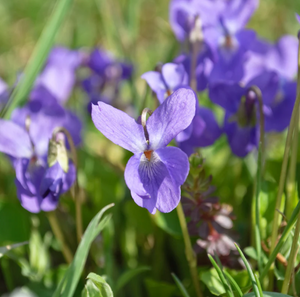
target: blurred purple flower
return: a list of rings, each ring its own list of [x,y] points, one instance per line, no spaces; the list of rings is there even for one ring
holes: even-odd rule
[[[163,102],[153,113],[147,121],[146,125],[147,133],[144,131],[143,126],[123,112],[112,107],[102,102],[98,102],[98,105],[93,105],[92,110],[92,118],[96,128],[114,143],[134,153],[128,162],[125,171],[125,181],[131,192],[132,197],[137,204],[142,207],[147,208],[150,213],[155,213],[156,209],[162,212],[170,212],[177,206],[180,200],[180,187],[184,182],[188,174],[189,168],[189,162],[186,154],[176,147],[166,147],[169,143],[176,135],[189,126],[195,114],[196,99],[193,90],[182,88],[176,91]]]
[[[60,105],[49,91],[40,85],[39,87],[34,90],[32,100],[28,104],[21,108],[17,109],[13,112],[11,121],[0,120],[0,151],[12,157],[12,161],[16,172],[16,178],[17,194],[22,206],[30,212],[49,211],[53,210],[57,207],[59,196],[70,188],[75,179],[76,173],[73,163],[69,162],[69,168],[68,172],[64,172],[58,163],[49,168],[47,162],[48,144],[53,132],[56,127],[64,127],[69,131],[76,145],[80,143],[81,122],[76,115],[66,110]]]
[[[258,145],[259,133],[259,114],[257,108],[258,104],[255,95],[251,90],[249,93],[249,87],[255,85],[261,90],[263,101],[263,110],[265,118],[265,131],[282,131],[288,126],[290,119],[295,99],[296,89],[296,84],[280,78],[277,73],[270,71],[265,71],[251,80],[247,85],[243,86],[235,82],[222,82],[211,84],[209,90],[210,97],[213,102],[222,106],[225,110],[224,131],[227,135],[228,141],[234,154],[240,157],[244,157]]]
[[[167,63],[162,66],[161,71],[150,71],[145,73],[140,77],[146,80],[150,87],[156,94],[159,101],[161,103],[176,90],[181,87],[184,87],[188,85],[188,76],[182,64]]]
[[[199,16],[203,27],[207,27],[215,24],[220,13],[225,7],[225,1],[196,0],[172,0],[170,3],[170,10],[169,17],[171,26],[177,39],[182,42],[189,37],[189,35],[195,24],[195,20],[197,16]]]
[[[245,75],[242,81],[247,82],[251,79],[256,76],[263,71],[268,70],[272,70],[277,72],[281,76],[287,79],[294,79],[296,75],[297,71],[297,64],[298,40],[295,36],[288,35],[281,37],[274,45],[268,42],[257,38],[253,43],[251,47],[251,50],[248,54],[247,60],[244,66],[245,70]]]
[[[211,47],[213,49],[218,51],[220,55],[224,55],[229,60],[237,51],[242,49],[247,50],[255,38],[255,31],[243,29],[258,6],[258,0],[231,0],[233,1],[228,1],[223,9],[219,14],[216,22],[210,26],[204,27],[203,31],[205,40]]]
[[[76,80],[76,69],[83,63],[84,59],[84,54],[78,50],[70,50],[66,48],[62,47],[54,47],[50,53],[45,67],[43,71],[37,79],[36,83],[36,87],[42,86],[49,90],[50,93],[62,104],[66,102],[69,98],[71,94],[75,84]]]
[[[41,211],[52,211],[57,207],[59,195],[68,190],[75,180],[76,174],[74,165],[70,162],[68,173],[63,172],[58,163],[49,169],[46,160],[46,156],[37,154],[36,147],[38,148],[38,143],[34,142],[31,132],[31,123],[29,127],[29,131],[25,128],[12,121],[0,120],[0,151],[12,157],[12,161],[16,172],[16,179],[17,195],[23,207],[29,211],[35,213]],[[42,116],[38,124],[41,125],[44,123]],[[41,127],[39,132],[42,132]],[[45,132],[48,132],[46,127]]]
[[[87,65],[98,75],[107,81],[115,81],[128,80],[132,76],[133,68],[132,64],[116,61],[111,54],[101,49],[95,48],[90,55]]]
[[[208,78],[212,70],[215,57],[212,52],[210,48],[207,44],[203,43],[197,56],[196,69],[195,67],[197,86],[197,91],[202,91],[206,89],[207,87],[208,82]],[[190,81],[191,65],[191,54],[183,54],[179,56],[174,60],[174,63],[181,64],[183,65],[185,70],[188,75]]]
[[[198,107],[194,118],[191,125],[186,129],[182,132],[177,135],[176,140],[179,145],[180,150],[181,148],[189,157],[193,153],[195,148],[201,147],[205,147],[211,145],[219,138],[222,133],[222,131],[219,126],[212,111],[206,108],[202,107]]]
[[[300,18],[299,14],[296,13],[296,18],[300,25]]]

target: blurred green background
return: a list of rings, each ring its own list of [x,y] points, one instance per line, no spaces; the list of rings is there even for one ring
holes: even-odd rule
[[[165,215],[158,214],[154,216],[149,215],[147,211],[135,205],[125,184],[122,171],[130,154],[106,141],[94,127],[85,114],[85,123],[84,142],[79,150],[79,182],[84,191],[83,219],[85,227],[98,210],[109,203],[116,202],[112,221],[93,245],[86,271],[97,268],[97,273],[107,275],[109,282],[113,285],[126,270],[144,266],[145,271],[134,280],[130,282],[115,296],[144,296],[145,289],[149,296],[178,296],[170,272],[174,271],[185,284],[189,285],[189,276],[179,226],[175,212]],[[121,94],[128,99],[133,98],[140,105],[145,95],[146,83],[139,77],[145,72],[153,69],[158,62],[169,62],[180,53],[180,46],[173,34],[168,21],[169,1],[151,0],[75,0],[65,22],[57,35],[56,43],[71,48],[91,48],[97,45],[111,52],[118,58],[132,62],[135,69],[132,84],[125,84]],[[30,214],[19,205],[14,184],[14,173],[7,158],[0,154],[0,246],[30,239],[36,250],[25,247],[19,249],[15,260],[6,258],[1,259],[0,284],[0,293],[7,292],[18,286],[27,285],[40,296],[49,296],[65,268],[56,240],[52,237],[49,225],[44,214]],[[0,76],[11,86],[26,64],[54,5],[54,0],[0,0]],[[253,178],[256,169],[255,156],[251,155],[242,160],[232,156],[224,135],[215,145],[202,151],[206,161],[206,172],[213,175],[213,182],[222,201],[233,205],[236,218],[235,228],[238,240],[244,247],[250,244],[250,214]],[[269,40],[274,41],[284,34],[296,34],[299,26],[295,19],[295,12],[300,12],[300,2],[293,0],[263,0],[248,26],[257,31],[259,35]],[[274,190],[279,175],[285,135],[270,135],[268,139],[267,163],[266,170],[270,183],[264,186]],[[74,251],[76,249],[74,212],[74,205],[70,195],[65,194],[57,212],[70,245]],[[82,113],[82,109],[77,100],[86,95],[78,90],[68,105]],[[272,206],[266,202],[264,212],[267,216]],[[39,252],[40,259],[35,259],[34,253]],[[148,91],[147,102],[151,102],[151,95]],[[211,106],[204,94],[204,103]],[[222,114],[218,108],[214,107],[217,114]]]

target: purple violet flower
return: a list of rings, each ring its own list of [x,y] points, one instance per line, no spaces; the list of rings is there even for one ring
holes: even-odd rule
[[[150,213],[155,213],[157,209],[162,212],[170,212],[177,206],[180,200],[180,186],[184,183],[189,171],[189,162],[186,154],[176,147],[166,147],[175,136],[189,126],[195,115],[196,98],[194,92],[189,89],[181,88],[176,91],[163,102],[152,114],[144,125],[139,124],[132,118],[123,112],[107,104],[100,102],[92,107],[92,118],[96,128],[114,143],[130,151],[135,154],[128,161],[124,174],[126,183],[136,204],[142,207],[147,208]]]
[[[299,14],[296,13],[296,18],[300,25],[300,18]]]
[[[224,127],[224,131],[227,135],[228,141],[234,154],[240,157],[244,157],[258,145],[259,133],[259,117],[257,99],[252,91],[249,92],[249,87],[255,85],[261,90],[263,101],[263,110],[265,118],[265,132],[274,131],[280,132],[288,126],[293,108],[296,91],[296,83],[280,78],[277,73],[270,71],[265,71],[251,80],[247,85],[243,86],[239,83],[235,82],[222,82],[211,84],[209,91],[210,97],[213,102],[222,106],[225,110]]]
[[[181,149],[189,156],[194,152],[195,148],[202,147],[210,146],[219,138],[222,133],[222,131],[217,122],[213,113],[210,109],[202,107],[198,107],[194,118],[191,125],[184,131],[178,134],[176,140],[178,144],[180,149]]]
[[[226,5],[220,13],[216,22],[211,26],[203,27],[204,39],[210,45],[213,50],[218,50],[220,55],[223,55],[230,59],[234,53],[242,48],[246,51],[248,49],[255,38],[255,31],[244,29],[244,28],[251,16],[258,6],[258,0],[231,0],[233,1],[228,1]]]
[[[159,101],[161,103],[177,89],[181,87],[184,87],[188,85],[188,76],[182,64],[167,63],[162,66],[161,71],[150,71],[143,74],[141,78],[145,79],[151,88],[156,94]]]
[[[39,89],[35,89],[33,98],[28,104],[21,108],[17,109],[13,112],[11,121],[0,120],[0,151],[12,157],[12,162],[16,172],[16,178],[17,194],[22,206],[30,212],[51,211],[57,207],[60,195],[68,190],[75,180],[76,172],[74,164],[69,160],[69,170],[65,173],[58,163],[56,163],[49,167],[47,163],[47,157],[49,140],[52,136],[53,130],[57,127],[64,127],[70,132],[75,144],[79,144],[81,140],[80,134],[81,128],[81,122],[73,113],[66,111],[44,87],[40,86]]]
[[[49,168],[46,161],[46,156],[39,156],[35,150],[35,143],[31,136],[31,127],[29,127],[29,131],[12,121],[0,120],[0,151],[12,157],[12,162],[16,172],[16,179],[17,195],[23,207],[29,211],[35,213],[41,211],[51,211],[56,208],[59,200],[59,195],[67,191],[75,181],[76,173],[73,163],[69,162],[69,168],[68,172],[63,172],[58,163]],[[42,118],[40,118],[40,126],[43,123]]]
[[[113,56],[108,52],[101,49],[94,49],[89,58],[88,65],[95,73],[104,79],[109,81],[113,81],[128,80],[132,76],[133,68],[131,64],[121,62],[114,60]]]
[[[203,27],[208,27],[216,23],[220,12],[224,9],[225,5],[225,1],[196,0],[172,0],[170,3],[170,13],[169,17],[171,26],[177,39],[182,42],[189,37],[190,32],[194,28],[195,22],[196,17],[199,16]]]
[[[70,96],[76,81],[76,69],[82,64],[84,59],[84,55],[80,51],[74,50],[70,50],[66,48],[61,47],[53,48],[49,55],[46,65],[43,71],[37,79],[36,83],[36,87],[42,86],[48,89],[51,93],[60,103],[64,103],[68,100]]]

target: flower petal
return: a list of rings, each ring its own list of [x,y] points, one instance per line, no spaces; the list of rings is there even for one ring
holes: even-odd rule
[[[0,119],[0,152],[7,154],[16,158],[30,158],[32,155],[32,149],[30,139],[28,134],[25,129],[16,124],[11,121],[4,120]]]
[[[150,198],[150,196],[145,189],[139,175],[139,168],[140,164],[141,154],[137,155],[135,155],[130,158],[126,166],[124,175],[126,184],[131,191],[132,192],[136,193],[136,194],[145,198]]]
[[[287,128],[290,122],[291,117],[296,97],[296,90],[297,86],[296,82],[286,82],[282,88],[277,95],[278,96],[274,101],[270,108],[270,113],[265,114],[265,132],[275,131],[280,132]],[[275,102],[278,101],[280,102]]]
[[[156,94],[159,101],[161,103],[164,101],[165,97],[165,93],[167,92],[167,88],[163,80],[162,74],[158,72],[154,71],[150,71],[145,73],[141,76],[141,78],[146,80],[146,81],[150,87]]]
[[[163,102],[153,113],[149,118],[147,122],[147,128],[149,135],[150,148],[154,150],[165,146],[169,144],[171,140],[190,125],[195,115],[196,103],[196,96],[194,92],[190,89],[186,88],[181,88],[176,91]]]
[[[236,122],[230,122],[231,115],[228,112],[225,116],[224,125],[224,130],[227,135],[228,141],[230,146],[233,153],[239,157],[244,157],[255,148],[256,148],[258,144],[259,132],[257,131],[257,127],[239,127]]]
[[[189,171],[189,161],[187,156],[183,151],[176,147],[164,147],[166,148],[161,148],[156,151],[156,152],[161,160],[167,168],[171,177],[173,178],[175,184],[179,185],[179,186],[183,184],[185,181],[188,175]]]
[[[142,125],[138,124],[135,120],[122,111],[102,102],[98,102],[98,105],[92,105],[92,119],[97,129],[105,136],[110,140],[116,144],[134,153],[138,153],[143,152],[146,148],[146,141]]]
[[[182,64],[168,63],[167,63],[163,65],[162,70],[162,74],[165,81],[167,85],[170,90],[175,90],[176,88],[185,86],[184,83],[186,82],[187,74]]]

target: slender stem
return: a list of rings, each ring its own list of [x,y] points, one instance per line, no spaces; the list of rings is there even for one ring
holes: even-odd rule
[[[180,201],[177,207],[177,212],[182,232],[184,240],[186,257],[189,265],[193,283],[195,288],[197,297],[201,297],[203,296],[200,285],[197,269],[197,263],[196,256],[192,247],[188,231],[185,217],[182,206]]]
[[[300,216],[299,214],[298,218],[294,235],[292,245],[291,251],[290,253],[287,267],[283,284],[282,289],[282,294],[286,294],[288,293],[289,285],[291,280],[292,270],[294,269],[294,265],[295,263],[298,250],[298,242],[300,230]]]
[[[260,276],[260,277],[261,282],[268,272],[272,264],[276,258],[278,253],[279,253],[283,245],[287,239],[295,224],[298,216],[300,212],[300,201],[299,201],[291,216],[291,217],[286,226],[277,244],[274,249],[270,254],[268,261],[263,270]]]
[[[299,127],[298,125],[297,130],[295,126],[295,128],[292,143],[291,156],[289,170],[288,174],[287,193],[286,209],[285,213],[287,218],[290,218],[290,216],[294,207],[296,206],[298,198],[297,199],[296,182],[296,167],[297,163],[298,143],[298,136],[299,132],[298,131]],[[299,120],[299,107],[297,117]]]
[[[286,142],[284,154],[279,183],[278,193],[277,193],[273,224],[271,240],[271,249],[270,247],[271,253],[275,249],[278,233],[279,214],[276,210],[280,208],[283,191],[286,178],[288,160],[292,139],[293,133],[298,122],[297,116],[299,112],[298,112],[300,100],[300,93],[298,89],[296,101],[293,110],[287,137]],[[300,84],[300,46],[298,46],[298,88]]]
[[[262,94],[260,90],[257,86],[250,86],[249,91],[254,91],[259,107],[259,116],[260,138],[258,152],[258,160],[256,180],[255,193],[255,239],[258,262],[259,271],[261,274],[262,268],[262,252],[261,244],[260,221],[260,204],[259,197],[261,188],[262,170],[263,163],[264,157],[264,120],[263,105],[263,101]]]
[[[72,252],[71,251],[66,243],[64,239],[64,236],[61,229],[55,213],[54,211],[50,212],[47,212],[47,216],[54,234],[60,243],[62,247],[62,252],[67,263],[69,264],[72,262],[73,258]]]
[[[300,97],[300,39],[299,39],[298,62],[298,72],[297,97],[294,109],[296,109],[296,121],[294,129],[294,133],[292,149],[292,153],[290,167],[290,176],[291,180],[290,180],[293,185],[293,188],[295,191],[296,185],[295,186],[296,180],[295,181],[296,174],[297,151],[298,147],[298,137],[299,115],[299,103],[298,101]],[[282,294],[287,294],[289,288],[292,272],[294,268],[295,259],[298,251],[298,242],[300,230],[300,215],[299,213],[295,232],[292,244],[291,252],[289,258],[282,289]],[[292,191],[292,195],[288,201],[290,204],[293,197],[294,191]]]
[[[71,135],[68,130],[63,127],[57,127],[53,132],[53,138],[60,132],[64,133],[67,138],[70,148],[72,160],[76,169],[76,175],[75,184],[73,189],[71,193],[75,202],[76,216],[76,225],[77,239],[78,243],[80,242],[83,234],[82,221],[81,200],[79,194],[78,174],[78,164],[76,148]]]
[[[190,78],[190,85],[192,89],[196,92],[197,92],[197,81],[196,74],[197,60],[198,54],[200,50],[203,43],[203,38],[204,40],[202,29],[202,24],[200,16],[196,16],[195,18],[194,27],[191,31],[190,34],[189,39],[191,47],[191,57]]]

